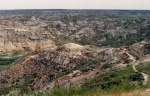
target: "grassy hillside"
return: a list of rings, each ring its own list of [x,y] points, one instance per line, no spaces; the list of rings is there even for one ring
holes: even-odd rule
[[[9,67],[9,65],[13,63],[21,57],[22,57],[22,53],[7,53],[3,54],[0,54],[0,71],[5,69]]]
[[[68,88],[64,88],[62,89],[56,89],[52,91],[38,92],[34,92],[30,94],[22,95],[19,94],[19,91],[15,90],[11,92],[9,96],[149,96],[149,92],[146,92],[145,89],[139,89],[127,91],[124,91],[124,92],[116,90],[117,91],[106,91],[96,88],[98,89],[92,89],[92,90],[80,88],[74,88],[66,89]]]
[[[143,90],[148,87],[141,84],[143,79],[141,74],[133,71],[132,66],[131,67],[130,65],[123,69],[113,69],[107,73],[104,74],[96,77],[92,79],[88,80],[80,87],[73,86],[68,88],[56,88],[50,91],[34,92],[26,92],[26,90],[14,89],[9,93],[10,95],[11,96],[47,96],[127,96],[127,94],[134,94],[130,96],[149,96],[147,95],[142,95],[142,90]],[[136,91],[139,90],[141,91]]]

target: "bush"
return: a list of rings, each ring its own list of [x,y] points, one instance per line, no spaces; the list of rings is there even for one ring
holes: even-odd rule
[[[124,88],[124,90],[128,89],[129,86],[131,89],[134,88],[141,86],[142,88],[141,83],[143,80],[142,75],[139,73],[134,72],[134,69],[133,71],[132,66],[127,66],[126,68],[122,69],[117,69],[113,70],[113,69],[110,71],[102,75],[96,77],[92,79],[86,81],[86,82],[83,86],[92,88],[95,87],[100,87],[101,89],[110,90],[114,88],[116,89],[117,88],[121,88],[123,90]],[[134,83],[135,82],[137,83]]]

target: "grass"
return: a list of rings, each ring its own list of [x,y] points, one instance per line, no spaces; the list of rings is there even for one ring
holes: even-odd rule
[[[120,88],[118,89],[124,91],[140,87],[141,85],[142,87],[142,79],[143,81],[142,75],[136,72],[134,72],[134,69],[133,71],[132,66],[127,66],[126,68],[122,69],[113,69],[109,71],[109,72],[102,75],[101,75],[89,80],[87,80],[84,86],[88,87],[92,87],[92,88],[96,86],[97,87],[101,87],[99,88],[107,90],[112,89],[118,90],[115,88]]]
[[[10,66],[8,65],[0,65],[0,71],[1,71],[8,68]]]
[[[102,75],[96,77],[92,79],[87,80],[81,87],[71,86],[73,87],[63,88],[57,88],[50,90],[38,92],[30,92],[24,93],[19,89],[11,91],[10,92],[9,94],[12,94],[9,96],[128,96],[128,94],[132,93],[132,95],[130,96],[149,96],[147,95],[140,95],[140,91],[141,93],[146,87],[142,85],[141,81],[142,81],[141,75],[140,74],[133,71],[132,66],[129,66],[123,69],[113,69],[109,72]]]
[[[144,62],[146,63],[142,63],[136,66],[137,68],[137,70],[140,70],[138,71],[143,72],[150,75],[150,62]]]
[[[12,64],[13,63],[21,57],[22,57],[22,54],[20,53],[21,54],[17,53],[4,53],[6,54],[2,53],[4,54],[0,54],[0,71],[1,71],[8,68],[10,64]]]
[[[18,90],[14,90],[10,92],[8,96],[149,96],[148,93],[143,95],[143,93],[145,89],[138,89],[127,91],[110,90],[103,90],[99,88],[95,88],[91,89],[78,87],[73,87],[69,88],[59,88],[51,90],[44,91],[40,92],[32,92],[28,94],[20,94],[20,91]],[[131,95],[128,95],[129,94]]]
[[[8,96],[128,96],[128,94],[133,94],[129,96],[150,96],[146,94],[143,95],[143,90],[146,88],[150,88],[150,87],[149,87],[142,85],[143,78],[141,74],[137,72],[134,72],[134,71],[131,65],[130,65],[125,68],[121,69],[112,69],[108,72],[104,74],[91,79],[86,80],[84,84],[80,87],[73,86],[68,88],[57,88],[50,90],[44,91],[38,92],[40,91],[31,92],[33,91],[27,91],[21,90],[23,89],[23,85],[22,88],[13,88],[9,91]],[[143,63],[145,64],[138,65],[137,68],[140,72],[142,71],[149,73],[150,71],[150,63]],[[5,63],[3,67],[5,68]],[[4,54],[1,58],[3,58]]]

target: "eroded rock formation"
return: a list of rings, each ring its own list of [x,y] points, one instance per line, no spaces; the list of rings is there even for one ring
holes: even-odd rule
[[[32,89],[42,89],[49,85],[56,80],[68,74],[73,72],[74,73],[71,75],[67,75],[72,77],[71,78],[77,75],[72,75],[79,73],[77,76],[81,75],[80,79],[73,79],[73,81],[79,81],[88,78],[92,77],[91,76],[90,74],[96,75],[97,72],[101,72],[101,70],[106,71],[103,69],[107,68],[111,68],[109,66],[113,67],[118,65],[122,65],[122,64],[126,65],[134,61],[135,60],[134,55],[130,54],[129,48],[92,48],[88,46],[83,46],[76,44],[72,43],[68,43],[58,47],[47,50],[44,51],[34,55],[32,54],[28,55],[25,59],[18,63],[13,65],[7,70],[1,72],[0,75],[0,84],[3,89],[5,85],[6,89],[8,87],[23,84],[25,84]],[[75,71],[78,70],[78,72]],[[103,66],[108,66],[106,67]]]

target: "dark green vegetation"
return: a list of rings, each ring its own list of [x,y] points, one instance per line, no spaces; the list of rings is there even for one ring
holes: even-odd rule
[[[143,86],[142,85],[143,78],[141,74],[137,72],[134,72],[134,71],[130,65],[125,68],[123,69],[112,69],[108,72],[102,75],[98,76],[93,79],[86,81],[88,82],[84,84],[84,86],[92,88],[95,87],[99,87],[99,88],[108,90],[116,88],[115,89],[117,88],[121,90],[130,90],[136,88]]]
[[[150,62],[144,62],[146,63],[142,63],[137,66],[137,69],[140,71],[150,75]]]
[[[5,69],[9,67],[10,64],[15,63],[21,56],[22,58],[22,53],[14,52],[16,53],[6,53],[0,54],[0,71]]]
[[[74,86],[66,88],[56,88],[50,91],[35,92],[31,92],[24,89],[25,90],[18,88],[20,89],[12,89],[12,91],[10,91],[9,90],[10,94],[14,94],[11,96],[15,96],[17,94],[22,95],[26,93],[26,95],[24,96],[103,96],[107,94],[112,94],[132,91],[135,90],[147,88],[147,86],[142,85],[143,78],[141,74],[136,72],[135,73],[131,66],[130,65],[125,68],[121,69],[113,69],[110,71],[102,75],[96,77],[92,79],[87,80],[81,87],[76,87]]]
[[[141,74],[136,72],[135,73],[131,66],[130,65],[123,69],[113,69],[110,71],[102,75],[101,75],[89,80],[87,80],[85,84],[82,85],[84,86],[77,88],[78,87],[64,88],[56,89],[50,92],[40,93],[39,92],[38,96],[46,96],[46,94],[49,94],[49,96],[82,96],[103,96],[105,95],[118,93],[131,91],[139,89],[143,89],[147,87],[147,86],[142,85],[143,78]],[[32,95],[35,96],[37,95]]]

